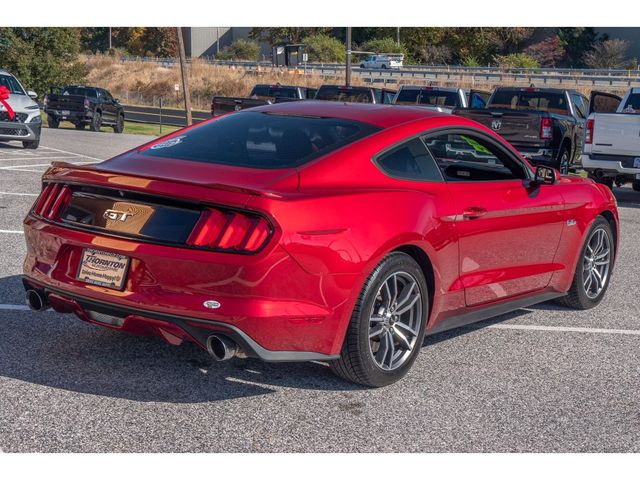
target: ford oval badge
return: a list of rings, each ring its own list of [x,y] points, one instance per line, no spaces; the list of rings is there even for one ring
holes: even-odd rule
[[[215,300],[208,300],[202,303],[205,308],[212,309],[216,309],[220,307],[221,306],[220,302],[219,302]]]

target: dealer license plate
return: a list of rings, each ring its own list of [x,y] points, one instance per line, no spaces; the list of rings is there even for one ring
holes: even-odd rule
[[[87,283],[119,290],[123,290],[128,268],[130,261],[129,257],[123,255],[91,249],[84,249],[77,277],[81,281]]]

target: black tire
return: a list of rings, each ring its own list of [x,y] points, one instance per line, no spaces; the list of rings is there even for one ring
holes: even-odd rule
[[[86,126],[86,124],[82,122],[79,122],[75,124],[75,129],[78,130],[84,130]]]
[[[399,252],[393,252],[385,257],[369,276],[364,285],[356,303],[344,341],[340,358],[331,362],[331,368],[334,373],[349,381],[371,387],[382,387],[400,380],[411,368],[422,346],[428,314],[428,291],[426,282],[420,266],[409,255]],[[420,314],[414,329],[415,335],[411,335],[412,349],[406,350],[401,363],[394,369],[383,369],[376,362],[370,342],[371,316],[374,308],[383,301],[380,295],[383,285],[394,273],[407,276],[413,280],[418,287],[420,296],[412,305],[420,306]],[[378,313],[379,318],[385,318],[384,314]],[[389,358],[393,358],[394,347]],[[383,363],[387,354],[385,349]],[[395,291],[395,298],[399,297]]]
[[[90,130],[94,132],[99,132],[101,128],[102,124],[102,118],[100,112],[95,112],[93,116],[92,120],[90,124]]]
[[[569,169],[571,165],[570,150],[566,144],[561,147],[558,155],[556,165],[557,170],[559,170],[562,175],[566,175],[569,173]]]
[[[634,191],[639,192],[640,192],[640,180],[634,180],[632,183],[632,187]]]
[[[611,275],[613,271],[616,247],[610,224],[604,217],[598,216],[591,227],[581,250],[572,284],[566,296],[559,298],[558,302],[563,305],[570,308],[580,310],[584,310],[592,308],[598,305],[606,293],[610,282]],[[602,231],[607,236],[610,248],[609,267],[602,289],[595,298],[591,298],[587,293],[583,279],[585,264],[586,264],[585,257],[588,247],[589,240],[595,235],[597,231]]]
[[[59,119],[51,115],[47,115],[47,123],[49,128],[53,128],[56,129],[59,127],[59,123],[60,123]]]
[[[384,64],[382,64],[381,67],[383,69],[387,69],[387,66]]]
[[[24,150],[25,149],[37,149],[39,146],[40,140],[39,138],[33,141],[24,141],[22,142]]]
[[[364,69],[365,67],[365,65],[364,64],[360,64],[360,68]]]
[[[116,123],[113,127],[114,133],[119,133],[117,134],[123,133],[124,129],[124,115],[120,114],[117,119]]]

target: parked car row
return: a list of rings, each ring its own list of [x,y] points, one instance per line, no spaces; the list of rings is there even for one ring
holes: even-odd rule
[[[640,137],[632,134],[640,125],[640,89],[631,89],[623,99],[613,94],[594,91],[589,99],[577,90],[528,87],[498,87],[493,92],[449,87],[403,85],[396,91],[390,89],[360,86],[323,85],[316,91],[295,86],[275,85],[256,85],[249,98],[213,97],[211,111],[214,116],[266,104],[309,99],[361,103],[378,103],[400,105],[415,105],[423,108],[468,118],[486,126],[506,139],[526,158],[533,164],[554,167],[564,175],[581,167],[596,181],[609,186],[632,182],[633,188],[640,191]],[[282,95],[283,91],[296,92],[296,95]]]

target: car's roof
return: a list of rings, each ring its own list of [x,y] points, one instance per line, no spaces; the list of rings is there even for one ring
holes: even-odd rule
[[[390,128],[405,123],[422,119],[446,115],[419,107],[399,105],[342,102],[330,101],[311,100],[304,101],[280,103],[252,108],[251,111],[260,111],[281,114],[325,117],[329,117],[368,123],[383,128]]]

